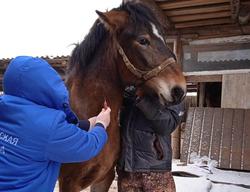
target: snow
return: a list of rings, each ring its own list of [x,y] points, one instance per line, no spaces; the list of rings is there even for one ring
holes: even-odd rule
[[[210,190],[212,186],[211,182],[210,182],[204,177],[199,178],[195,178],[179,177],[175,176],[174,178],[176,186],[176,191],[179,192],[205,192],[210,191]]]
[[[177,192],[235,192],[250,192],[250,173],[248,172],[233,171],[223,170],[216,168],[217,164],[216,161],[212,160],[207,157],[201,157],[193,155],[192,160],[193,164],[189,164],[185,166],[180,164],[179,160],[175,160],[173,163],[172,171],[181,171],[190,173],[200,176],[198,177],[184,177],[176,176],[174,177],[176,185]],[[242,187],[237,185],[242,185],[248,187],[246,188]]]
[[[214,184],[210,192],[249,192],[250,190],[250,189],[245,189],[241,187],[234,186],[228,185],[218,184]]]
[[[227,170],[223,170],[216,168],[218,162],[212,160],[205,156],[201,157],[194,153],[190,157],[192,164],[184,165],[178,160],[174,160],[172,166],[172,172],[178,172],[178,171],[190,173],[199,176],[197,177],[188,177],[174,176],[176,187],[176,192],[250,192],[250,172],[244,172]],[[109,191],[110,192],[117,192],[117,182],[118,181],[114,180]],[[89,188],[80,192],[90,192]],[[58,192],[58,185],[53,192]],[[237,185],[242,185],[248,188],[243,187]]]

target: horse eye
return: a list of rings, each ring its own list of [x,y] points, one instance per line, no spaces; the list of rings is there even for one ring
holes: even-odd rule
[[[144,38],[140,38],[138,41],[140,44],[145,46],[146,45],[150,45],[150,43],[148,39]]]

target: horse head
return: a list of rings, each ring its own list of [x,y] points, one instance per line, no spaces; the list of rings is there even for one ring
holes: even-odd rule
[[[174,54],[167,45],[165,38],[166,35],[164,29],[151,10],[147,7],[140,4],[134,4],[127,2],[120,7],[104,13],[97,11],[100,20],[104,25],[107,31],[113,35],[117,52],[117,57],[121,59],[117,67],[119,72],[120,78],[124,86],[129,85],[136,85],[142,93],[153,97],[157,97],[162,104],[170,105],[179,103],[184,98],[186,91],[186,83],[179,64],[177,62]]]

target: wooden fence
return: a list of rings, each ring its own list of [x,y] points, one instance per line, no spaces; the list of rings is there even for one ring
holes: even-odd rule
[[[183,144],[181,156],[181,161],[185,162],[189,162],[191,154],[195,152],[200,156],[208,156],[209,158],[218,162],[218,167],[223,168],[235,169],[239,170],[250,170],[250,109],[240,109],[218,108],[189,108],[188,114],[185,127],[184,139]]]

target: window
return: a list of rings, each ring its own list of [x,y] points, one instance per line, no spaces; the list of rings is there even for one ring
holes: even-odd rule
[[[198,72],[212,72],[234,70],[250,70],[250,43],[218,43],[216,44],[204,44],[192,45],[194,44],[184,46],[183,50],[184,52],[183,67],[183,71],[187,73]]]

